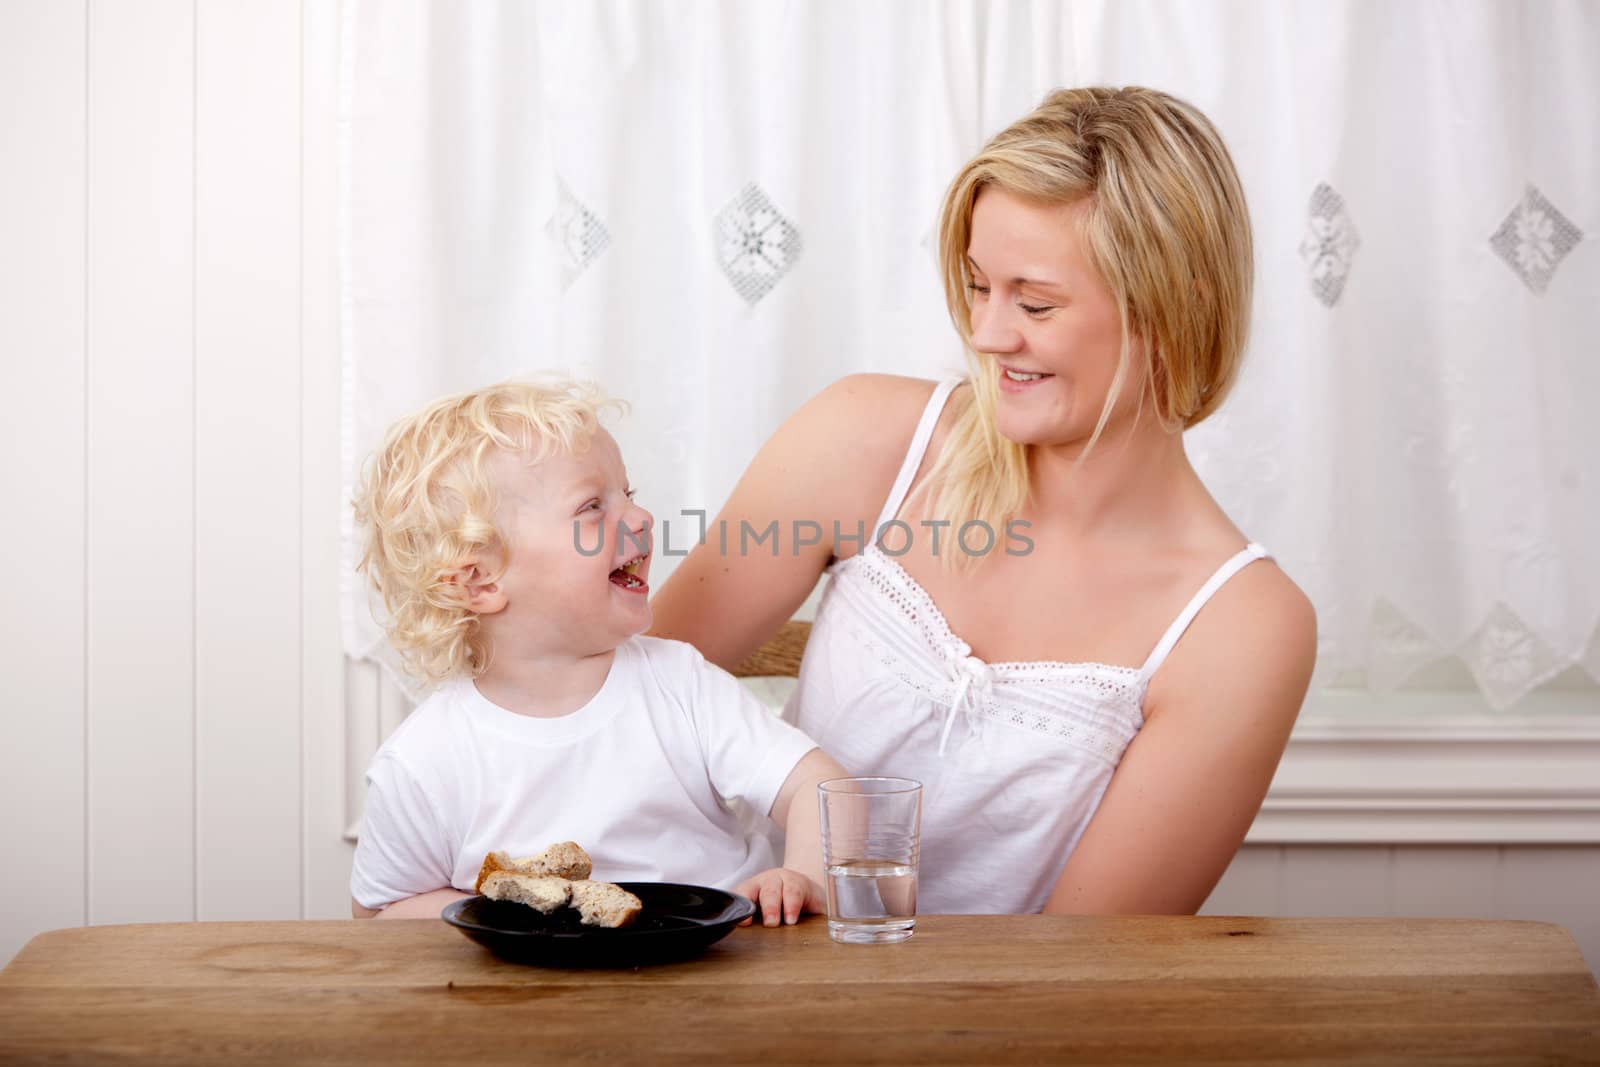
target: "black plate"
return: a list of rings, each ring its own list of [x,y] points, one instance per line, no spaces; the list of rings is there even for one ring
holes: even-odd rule
[[[582,926],[574,909],[562,908],[547,916],[519,903],[491,900],[480,895],[450,903],[440,915],[448,923],[501,957],[520,963],[564,967],[616,967],[681,960],[699,954],[756,911],[754,904],[744,897],[708,887],[672,883],[623,882],[618,885],[640,898],[644,908],[633,924],[620,930]]]

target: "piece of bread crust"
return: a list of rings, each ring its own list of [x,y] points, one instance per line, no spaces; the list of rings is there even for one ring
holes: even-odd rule
[[[536,856],[514,859],[505,851],[495,850],[486,855],[474,884],[474,892],[482,893],[485,880],[496,871],[513,871],[540,877],[547,876],[576,880],[587,879],[592,872],[592,860],[578,844],[569,841],[551,845]]]
[[[483,887],[486,880],[489,876],[497,871],[516,871],[516,864],[507,853],[500,851],[492,851],[486,855],[474,884],[474,892],[483,893]]]
[[[538,876],[552,876],[575,880],[588,879],[592,871],[592,860],[582,847],[571,840],[551,845],[538,855],[511,861],[517,871]]]
[[[526,905],[544,914],[548,914],[566,905],[570,900],[573,883],[561,878],[530,875],[514,871],[498,870],[488,875],[483,881],[481,888],[483,895],[494,900],[511,901]]]
[[[626,927],[636,920],[642,909],[642,900],[613,883],[584,880],[575,880],[570,883],[570,905],[580,911],[582,924],[610,928]]]

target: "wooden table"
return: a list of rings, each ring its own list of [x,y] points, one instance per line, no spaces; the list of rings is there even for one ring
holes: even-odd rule
[[[0,975],[0,1063],[73,1062],[424,1064],[469,1060],[479,1064],[584,1061],[669,1063],[977,1063],[1058,1061],[1183,1062],[1600,1063],[1600,992],[1569,935],[1554,925],[1524,922],[1458,920],[929,916],[909,942],[889,947],[833,944],[817,918],[787,929],[740,929],[696,961],[633,971],[552,971],[503,963],[440,921],[199,923],[69,929],[36,937]]]

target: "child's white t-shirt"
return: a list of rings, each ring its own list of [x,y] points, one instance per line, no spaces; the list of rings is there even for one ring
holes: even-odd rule
[[[518,857],[536,854],[554,842],[576,841],[593,857],[595,879],[681,882],[727,888],[778,863],[762,819],[743,818],[728,802],[738,799],[765,817],[791,770],[816,745],[749,695],[732,676],[706,662],[697,650],[685,643],[638,636],[619,646],[604,685],[584,707],[558,718],[519,715],[489,702],[467,678],[448,682],[411,714],[375,755],[367,774],[368,796],[351,879],[352,897],[368,909],[448,885],[470,892],[487,851],[499,849]]]

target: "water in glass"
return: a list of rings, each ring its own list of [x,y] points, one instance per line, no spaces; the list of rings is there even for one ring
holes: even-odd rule
[[[855,859],[828,865],[827,872],[829,932],[837,940],[855,943],[879,943],[903,940],[911,935],[915,922],[918,872],[916,866],[893,860]]]

